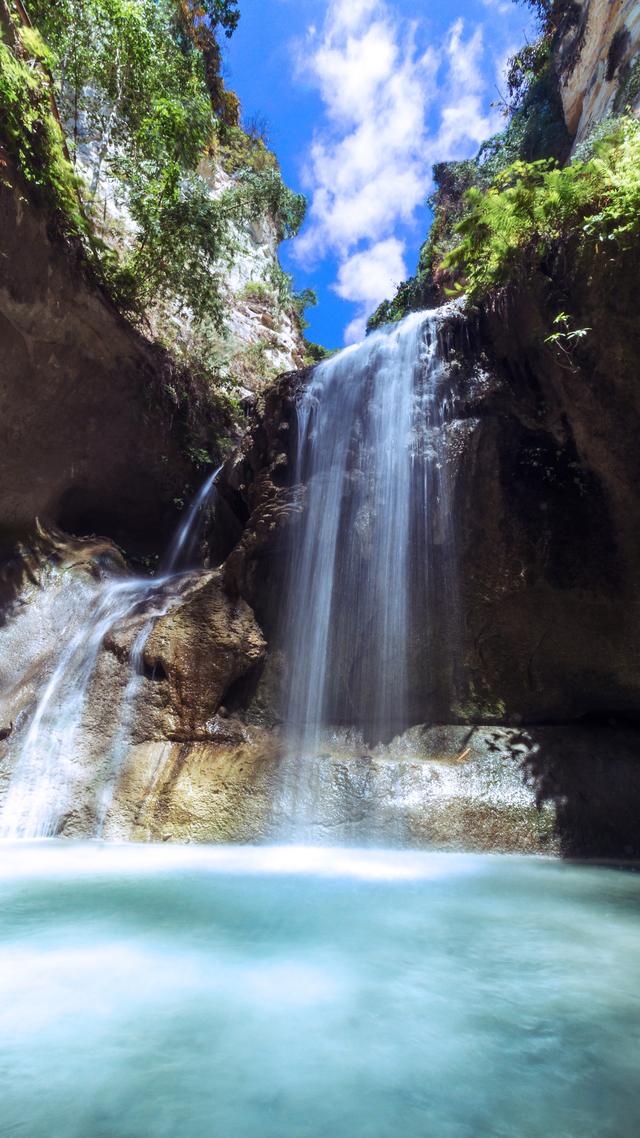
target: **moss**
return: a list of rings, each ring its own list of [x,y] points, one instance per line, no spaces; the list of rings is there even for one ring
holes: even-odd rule
[[[68,234],[88,238],[89,228],[81,207],[78,191],[78,182],[66,152],[64,137],[54,111],[49,78],[46,69],[47,50],[35,29],[22,29],[11,44],[6,31],[0,40],[0,103],[3,113],[0,122],[0,131],[8,151],[18,164],[25,181],[33,193],[52,209],[62,230]]]
[[[51,51],[45,43],[37,29],[29,26],[25,26],[20,28],[18,32],[20,40],[26,51],[30,56],[41,64],[48,68],[53,64],[53,57]]]

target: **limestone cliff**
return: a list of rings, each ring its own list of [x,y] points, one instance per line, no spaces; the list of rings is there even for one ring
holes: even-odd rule
[[[305,349],[299,317],[279,261],[280,236],[276,219],[268,209],[264,209],[235,227],[234,251],[230,262],[223,265],[224,327],[206,347],[214,357],[219,382],[227,388],[245,394],[258,392],[269,377],[302,365]],[[126,186],[109,176],[102,152],[102,140],[92,132],[79,136],[77,167],[87,188],[92,187],[91,210],[104,240],[116,250],[129,245],[135,234],[135,225],[126,205]],[[191,349],[195,336],[188,313],[172,314],[162,307],[152,307],[149,316],[149,331],[157,338],[170,341],[178,350]],[[214,201],[235,186],[234,171],[222,148],[202,159],[199,172]],[[238,128],[234,128],[249,153],[255,142]],[[275,162],[275,157],[263,147],[266,161]]]
[[[566,125],[576,145],[582,142],[594,126],[610,114],[622,112],[628,107],[635,110],[640,106],[640,9],[635,0],[583,0],[575,22],[562,36],[556,48],[556,54],[560,91]]]
[[[148,236],[141,240],[130,207],[131,189],[124,174],[115,175],[110,159],[123,158],[113,139],[118,112],[100,89],[87,96],[86,85],[67,99],[67,80],[52,81],[52,55],[20,3],[0,0],[0,46],[5,74],[0,93],[4,111],[0,134],[0,331],[2,343],[1,438],[4,489],[0,506],[0,556],[31,531],[36,518],[76,534],[101,531],[137,555],[154,556],[161,551],[181,509],[197,488],[203,466],[215,463],[238,436],[242,400],[250,399],[268,375],[303,362],[299,315],[277,256],[284,228],[268,192],[250,214],[236,207],[220,241],[220,262],[204,257],[217,309],[196,322],[187,302],[176,297],[166,280],[132,306],[122,293],[137,275],[125,258],[140,254]],[[203,152],[194,183],[213,202],[234,188],[238,163],[263,164],[276,194],[289,195],[279,176],[275,157],[236,125],[222,126],[234,145]],[[78,111],[78,98],[93,98],[100,112]],[[216,221],[214,213],[200,227],[206,232]],[[237,101],[222,91],[237,118]],[[76,119],[67,122],[69,104],[76,105]],[[186,208],[177,193],[177,221]],[[62,113],[56,105],[53,90],[60,92]]]

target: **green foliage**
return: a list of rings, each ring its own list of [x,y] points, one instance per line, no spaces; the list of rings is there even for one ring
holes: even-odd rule
[[[332,357],[336,352],[327,349],[323,346],[311,341],[305,339],[304,343],[305,351],[304,366],[312,366],[324,360]]]
[[[253,280],[248,282],[244,287],[241,295],[243,299],[256,302],[261,305],[270,305],[273,300],[273,292],[265,282],[260,280]]]
[[[568,19],[574,19],[577,14],[578,5],[575,0],[519,0],[534,11],[544,31],[556,30]]]
[[[596,250],[625,248],[636,238],[640,229],[640,124],[632,117],[612,123],[611,131],[595,144],[593,157],[588,161],[575,161],[562,169],[548,159],[531,163],[517,162],[497,177],[487,192],[472,187],[465,194],[465,217],[454,227],[460,242],[444,259],[444,268],[453,275],[452,292],[466,292],[475,300],[491,290],[526,275],[554,249],[574,239],[587,243]]]
[[[279,171],[273,168],[266,168],[261,171],[245,168],[238,172],[238,185],[244,193],[245,200],[249,202],[256,213],[268,213],[276,223],[279,240],[291,238],[297,234],[304,221],[307,203],[304,195],[295,192],[285,185]]]
[[[303,332],[310,325],[305,316],[306,310],[311,307],[316,307],[318,303],[318,298],[314,289],[307,288],[299,292],[292,292],[291,297],[292,310],[300,331]]]
[[[186,51],[173,34],[174,16],[172,0],[32,0],[32,14],[54,57],[58,106],[68,129],[72,151],[78,146],[82,135],[99,140],[92,184],[93,195],[104,163],[109,166],[123,159],[159,164],[172,160],[193,169],[212,132],[211,110],[204,80],[203,60],[197,50]]]
[[[606,117],[593,125],[582,142],[575,147],[572,158],[572,162],[588,162],[596,156],[603,142],[606,146],[611,136],[619,130],[624,130],[625,125],[623,116]]]
[[[208,19],[212,27],[222,26],[228,39],[237,27],[240,17],[237,5],[239,0],[203,0],[200,6],[204,17]]]
[[[538,81],[547,77],[552,68],[552,53],[560,38],[566,34],[570,27],[579,23],[581,11],[580,6],[575,0],[520,0],[537,13],[540,35],[533,43],[528,43],[509,60],[506,77],[508,96],[506,108],[510,114],[524,106]]]
[[[221,331],[224,321],[224,284],[230,263],[241,249],[242,234],[259,215],[271,215],[281,238],[294,235],[303,220],[306,201],[284,185],[275,160],[257,134],[246,136],[236,125],[240,107],[234,94],[225,91],[219,74],[219,51],[213,33],[216,26],[230,35],[238,22],[237,0],[31,0],[30,11],[39,31],[27,29],[28,63],[4,47],[0,100],[9,110],[9,127],[14,133],[18,160],[32,182],[45,181],[71,228],[89,235],[99,271],[118,306],[142,319],[153,308],[187,319],[194,327],[208,322]],[[107,178],[136,227],[118,232],[101,207],[100,191]],[[82,164],[85,180],[76,179],[64,156],[64,139],[49,110],[50,95],[45,65],[53,71],[57,99],[72,159]],[[223,160],[234,177],[233,185],[222,194],[212,193],[207,182],[207,154]],[[43,119],[51,137],[41,141]],[[291,289],[287,280],[284,299],[291,304]],[[104,224],[106,243],[95,236]]]
[[[252,171],[258,174],[267,169],[277,169],[277,159],[258,135],[244,131],[238,125],[230,126],[221,121],[217,125],[217,134],[212,146],[212,151],[228,174],[233,175],[244,170]]]
[[[254,379],[258,377],[265,380],[273,378],[277,375],[277,370],[269,360],[269,352],[272,345],[263,339],[250,344],[235,357],[233,365],[239,375],[246,374]]]
[[[509,109],[513,111],[522,106],[533,83],[541,74],[549,62],[551,51],[551,42],[549,37],[545,35],[532,44],[527,44],[515,54],[509,61],[506,77],[507,88],[509,96]]]
[[[77,182],[65,154],[64,137],[53,110],[46,66],[49,57],[46,48],[35,29],[24,29],[20,34],[16,31],[12,44],[3,37],[0,41],[0,105],[3,111],[0,129],[10,153],[18,163],[26,182],[53,210],[61,229],[70,235],[88,238],[88,227],[80,205]]]
[[[433,287],[430,275],[425,269],[419,266],[415,277],[402,283],[399,287],[393,299],[383,301],[369,318],[367,322],[367,332],[373,331],[387,324],[399,321],[411,310],[429,304],[431,299],[429,294]],[[421,260],[429,243],[429,240],[422,249]]]
[[[194,174],[185,175],[178,166],[164,168],[156,182],[139,168],[130,171],[130,210],[139,228],[138,240],[124,262],[136,284],[135,304],[144,308],[159,302],[174,302],[178,311],[191,317],[197,325],[208,318],[220,329],[224,320],[224,302],[220,286],[226,265],[232,260],[235,247],[230,222],[242,220],[242,206],[230,193],[216,200],[211,197],[204,182]]]
[[[561,312],[552,320],[555,331],[545,338],[545,343],[553,347],[559,357],[560,364],[568,370],[575,371],[576,367],[573,356],[573,349],[578,342],[586,338],[592,328],[571,328],[572,317],[565,312]]]
[[[249,281],[242,290],[241,297],[260,306],[264,310],[274,312],[288,312],[296,323],[301,333],[309,326],[304,314],[307,308],[317,305],[317,296],[314,290],[308,288],[297,293],[293,289],[293,278],[283,270],[277,261],[270,267],[268,281],[262,280]],[[270,325],[275,328],[275,322],[271,321]]]
[[[435,187],[428,203],[433,212],[433,221],[427,240],[423,243],[416,274],[400,286],[394,298],[383,302],[368,321],[368,330],[402,318],[409,310],[439,304],[443,294],[459,291],[447,256],[460,243],[455,229],[468,210],[467,191],[475,189],[481,193],[486,192],[500,175],[518,161],[532,162],[550,156],[564,162],[570,147],[570,141],[546,48],[541,74],[528,76],[526,87],[508,109],[509,118],[505,129],[486,141],[473,159],[435,164],[433,171]]]
[[[629,61],[620,76],[618,88],[614,103],[614,111],[619,113],[628,110],[633,110],[640,98],[640,55],[637,55],[633,60]]]

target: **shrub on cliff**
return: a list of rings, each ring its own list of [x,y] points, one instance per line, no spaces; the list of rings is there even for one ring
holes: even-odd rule
[[[478,299],[493,289],[526,275],[556,248],[576,241],[597,253],[615,254],[616,250],[628,248],[637,238],[640,231],[640,124],[634,117],[626,116],[613,122],[594,145],[592,156],[587,160],[576,160],[562,168],[548,159],[530,163],[516,162],[496,178],[488,190],[483,192],[473,186],[464,196],[465,217],[454,226],[459,242],[443,259],[443,269],[454,278],[454,292],[465,292],[473,299]]]

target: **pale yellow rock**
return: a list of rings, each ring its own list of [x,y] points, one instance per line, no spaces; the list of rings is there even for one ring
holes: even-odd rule
[[[575,145],[583,141],[593,126],[611,113],[628,66],[633,64],[640,50],[640,5],[637,0],[584,0],[580,25],[574,50],[570,47],[576,33],[574,28],[561,46],[560,58],[564,57],[560,87],[565,119],[569,131],[575,138]],[[619,42],[619,57],[614,70],[610,66],[610,52],[616,36]],[[637,97],[633,102],[636,108],[640,101]]]

